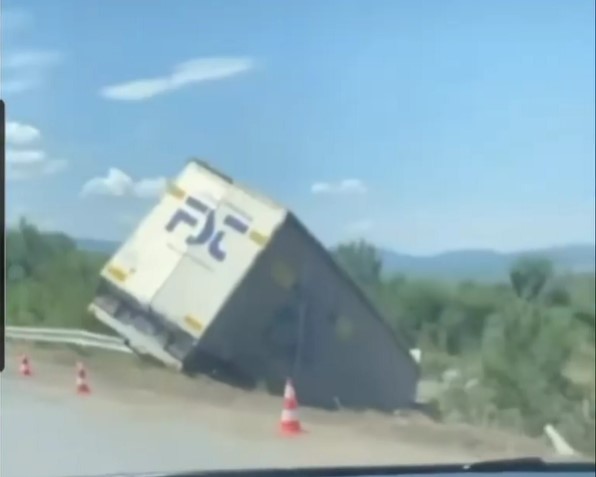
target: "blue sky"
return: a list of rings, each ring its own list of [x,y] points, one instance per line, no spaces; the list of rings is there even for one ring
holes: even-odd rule
[[[594,241],[595,189],[595,143],[594,2],[549,0],[456,1],[344,0],[200,0],[153,1],[5,0],[2,5],[3,52],[2,95],[7,104],[7,214],[9,222],[24,214],[43,227],[62,230],[79,237],[122,239],[154,202],[164,179],[176,174],[189,156],[201,156],[238,180],[259,189],[293,209],[326,244],[361,236],[398,251],[424,254],[459,248],[510,250]]]

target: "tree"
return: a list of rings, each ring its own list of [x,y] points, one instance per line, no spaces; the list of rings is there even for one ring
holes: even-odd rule
[[[367,242],[361,240],[359,241],[340,245],[332,251],[337,261],[358,284],[366,288],[371,288],[379,285],[381,281],[382,269],[382,261],[376,248]]]
[[[565,407],[573,387],[563,373],[573,348],[572,336],[562,316],[539,305],[518,299],[491,317],[483,338],[482,357],[483,378],[485,385],[489,386],[495,391],[495,404],[499,410],[518,409],[524,420],[524,426],[531,434],[540,434],[545,423],[557,423],[561,409]]]
[[[513,288],[518,297],[530,300],[538,299],[553,276],[553,264],[547,259],[536,257],[523,257],[514,263],[510,271],[510,281]]]
[[[7,259],[7,322],[20,325],[54,326],[101,329],[97,321],[90,318],[85,310],[92,299],[98,284],[100,270],[107,257],[77,250],[74,241],[63,234],[41,232],[34,226],[23,219],[17,227],[8,230],[6,239]]]

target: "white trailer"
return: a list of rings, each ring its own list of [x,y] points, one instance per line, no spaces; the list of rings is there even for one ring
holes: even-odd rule
[[[301,400],[306,404],[333,407],[338,406],[390,410],[414,404],[419,369],[404,342],[395,335],[359,289],[337,265],[327,251],[286,208],[239,184],[202,162],[189,162],[158,203],[109,261],[101,272],[101,284],[90,309],[97,318],[120,334],[136,352],[150,355],[168,365],[189,372],[217,372],[248,386],[265,385],[273,392],[281,391],[284,379],[291,374],[300,390]]]

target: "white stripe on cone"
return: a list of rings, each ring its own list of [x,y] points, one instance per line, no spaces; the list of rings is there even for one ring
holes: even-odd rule
[[[75,382],[76,386],[76,390],[78,394],[89,394],[91,391],[89,386],[87,382],[87,378],[86,371],[82,363],[77,363],[76,377]]]
[[[298,415],[298,404],[295,391],[290,380],[288,380],[284,391],[284,399],[283,408],[280,421],[280,431],[285,435],[296,435],[303,432]]]
[[[297,421],[299,421],[299,417],[297,411],[294,409],[284,409],[283,411],[282,409],[281,420],[282,422]]]
[[[22,356],[21,361],[19,367],[19,371],[22,376],[26,376],[27,377],[32,375],[32,371],[29,359],[27,356]]]

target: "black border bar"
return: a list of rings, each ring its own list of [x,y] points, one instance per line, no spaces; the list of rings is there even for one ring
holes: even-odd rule
[[[5,369],[5,324],[6,302],[6,211],[6,173],[5,150],[5,139],[6,123],[5,106],[4,101],[0,99],[0,169],[2,188],[2,201],[0,209],[1,217],[3,225],[2,241],[1,246],[1,257],[3,268],[0,301],[2,308],[0,315],[0,373]]]

